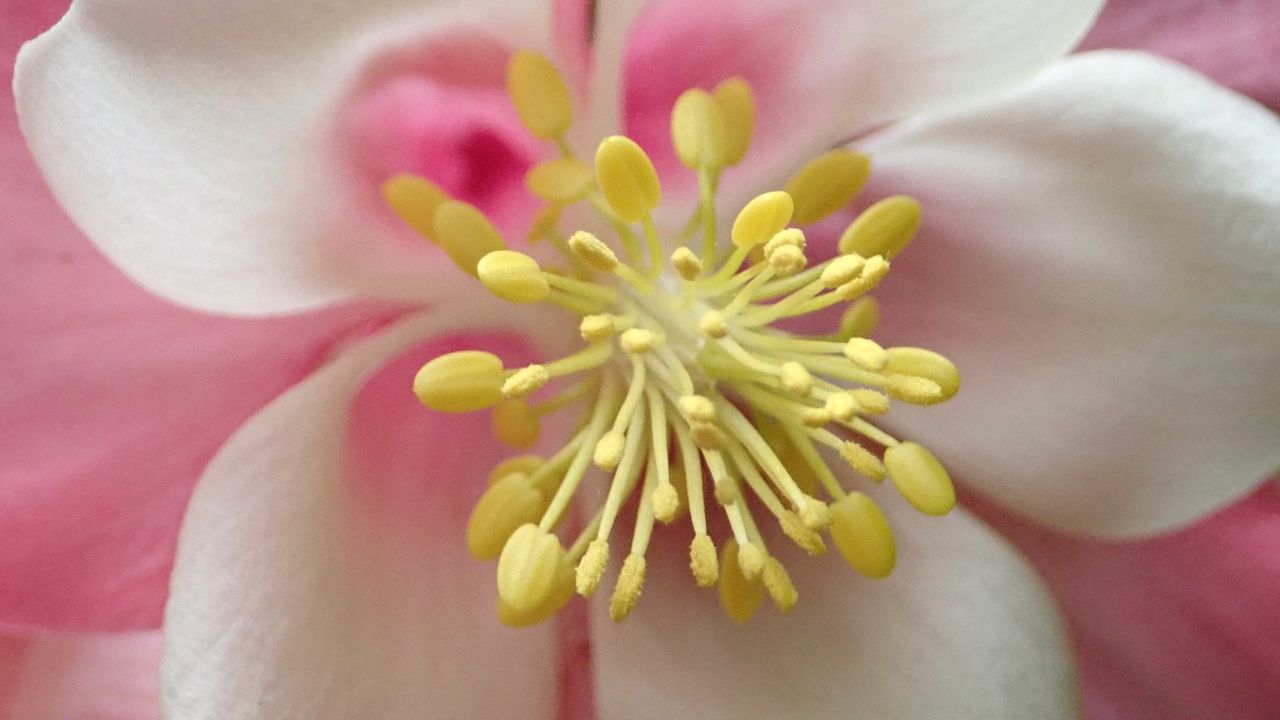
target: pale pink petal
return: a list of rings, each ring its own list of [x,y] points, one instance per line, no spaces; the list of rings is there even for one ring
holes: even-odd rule
[[[409,390],[416,367],[440,351],[479,344],[497,349],[512,365],[531,359],[519,343],[468,334],[422,345],[423,336],[476,327],[474,313],[463,307],[446,310],[430,319],[407,320],[356,346],[273,403],[243,426],[212,461],[194,495],[184,526],[166,621],[167,642],[162,697],[168,715],[185,718],[279,718],[438,717],[551,717],[555,702],[556,665],[549,627],[512,631],[497,623],[494,566],[474,561],[465,551],[464,530],[470,506],[482,490],[489,465],[503,456],[486,431],[485,415],[447,416],[424,411]],[[409,356],[392,363],[360,389],[367,374],[391,357],[407,351]]]
[[[1128,534],[1156,531],[1184,523],[1241,495],[1280,465],[1275,429],[1280,426],[1280,313],[1280,123],[1269,111],[1177,65],[1142,54],[1102,51],[1074,56],[1015,93],[984,106],[902,127],[869,145],[885,190],[919,195],[925,208],[925,233],[897,260],[894,274],[881,288],[887,342],[928,345],[952,357],[965,380],[959,395],[942,407],[895,413],[896,425],[930,447],[978,491],[1036,520],[1083,532]]]
[[[1085,49],[1116,48],[1142,49],[1183,62],[1219,82],[1276,110],[1280,110],[1280,34],[1280,4],[1270,0],[1113,0],[1108,2],[1096,24],[1080,45]]]
[[[1063,607],[1079,658],[1087,717],[1094,720],[1230,718],[1234,720],[1271,720],[1280,706],[1280,615],[1275,609],[1280,590],[1280,486],[1272,482],[1242,502],[1175,534],[1143,542],[1114,544],[1064,537],[986,507],[980,511],[1025,552],[1043,573]]]
[[[544,48],[552,31],[549,10],[543,2],[448,3],[405,0],[291,2],[238,0],[168,2],[79,0],[53,29],[23,48],[15,84],[24,133],[60,201],[103,251],[137,281],[176,302],[224,312],[261,315],[299,310],[362,295],[428,298],[448,292],[448,283],[422,281],[433,255],[421,244],[396,243],[365,211],[361,185],[339,140],[338,117],[367,66],[381,56],[461,34]]]
[[[158,631],[114,635],[0,636],[0,717],[10,720],[159,720],[158,684],[162,639]]]

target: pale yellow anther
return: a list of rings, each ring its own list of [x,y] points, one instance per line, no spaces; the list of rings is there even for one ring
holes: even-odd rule
[[[511,474],[519,474],[530,475],[547,461],[544,457],[534,454],[526,454],[504,459],[490,471],[487,485],[492,486],[502,479]]]
[[[863,154],[851,150],[837,149],[817,156],[800,169],[788,182],[785,188],[795,202],[794,222],[798,224],[808,224],[828,216],[845,207],[862,188],[870,174],[870,160]]]
[[[755,614],[764,596],[764,586],[757,576],[751,579],[747,578],[740,569],[739,558],[739,549],[735,540],[730,539],[725,542],[721,552],[720,565],[719,592],[722,606],[730,618],[736,622],[743,623],[747,621]]]
[[[785,247],[793,247],[803,251],[806,246],[806,238],[802,230],[795,228],[783,228],[769,237],[764,246],[763,251],[766,258],[780,248]]]
[[[484,214],[472,205],[461,201],[447,200],[437,205],[433,218],[434,239],[458,267],[473,276],[477,275],[477,265],[482,258],[491,252],[506,249],[506,244],[501,235]]]
[[[536,213],[531,223],[528,235],[529,242],[534,243],[539,242],[554,232],[562,211],[562,206],[557,204],[546,205]]]
[[[477,503],[470,516],[466,532],[466,540],[469,551],[476,559],[487,560],[499,557],[509,537],[519,528],[528,524],[536,524],[546,508],[546,499],[530,482],[528,476],[521,473],[510,473],[488,488]]]
[[[843,422],[847,422],[851,420],[859,409],[857,401],[848,392],[837,392],[830,395],[824,404],[824,408],[830,415],[834,419]]]
[[[670,261],[673,268],[682,279],[689,281],[696,280],[702,270],[702,262],[689,248],[681,246],[672,253]]]
[[[500,554],[497,572],[498,593],[501,599],[514,610],[532,610],[552,596],[555,587],[559,565],[564,560],[565,551],[557,537],[533,524],[526,524],[521,526],[509,537]]]
[[[704,534],[696,534],[690,546],[690,567],[696,584],[701,587],[710,587],[716,584],[719,578],[719,570],[716,549],[710,537]]]
[[[815,531],[820,531],[826,528],[831,522],[830,508],[824,503],[815,498],[806,496],[803,503],[798,510],[799,517],[806,526]]]
[[[798,600],[798,592],[784,566],[776,558],[769,556],[765,560],[761,578],[764,586],[775,606],[779,611],[786,612],[792,609]]]
[[[628,222],[636,222],[642,219],[660,204],[661,194],[657,173],[646,153],[635,142],[623,136],[610,136],[600,143],[595,156],[595,168],[598,184],[608,204],[621,219]]]
[[[526,175],[525,184],[532,194],[546,200],[556,203],[570,203],[580,199],[590,190],[595,180],[593,167],[575,158],[564,157],[545,160],[532,167]]]
[[[521,399],[505,397],[494,406],[491,418],[491,426],[495,436],[506,445],[516,449],[528,449],[536,443],[540,433],[540,423],[538,415],[528,403]]]
[[[437,207],[451,196],[433,182],[424,178],[409,174],[398,174],[385,181],[381,188],[384,199],[397,215],[416,231],[429,240],[434,240],[434,215]]]
[[[615,622],[622,622],[631,613],[638,601],[643,588],[646,568],[645,558],[641,555],[631,554],[624,561],[609,606],[609,612],[611,619]]]
[[[723,115],[726,135],[724,165],[735,165],[742,160],[750,147],[755,125],[755,98],[750,86],[743,78],[735,76],[727,79],[718,84],[712,94]]]
[[[891,397],[910,403],[923,406],[932,405],[945,400],[941,386],[936,381],[926,378],[908,375],[889,375],[886,379],[885,390]]]
[[[842,255],[832,260],[823,271],[820,277],[821,284],[826,288],[833,289],[857,279],[860,275],[865,262],[864,258],[857,255]]]
[[[782,245],[767,254],[767,261],[778,277],[786,277],[796,274],[805,268],[807,260],[802,249],[794,245]]]
[[[597,442],[593,451],[593,461],[595,465],[606,471],[611,471],[617,468],[624,454],[625,436],[622,432],[611,431],[604,434]]]
[[[423,366],[415,376],[413,386],[415,393],[422,404],[434,410],[453,413],[469,412],[492,406],[502,398],[503,376],[504,371],[501,360],[491,353],[479,351],[458,351],[435,358]]]
[[[785,534],[810,555],[818,556],[826,553],[826,547],[820,533],[809,527],[803,522],[798,514],[790,510],[786,510],[779,517],[779,523]]]
[[[863,446],[855,442],[848,441],[843,443],[839,451],[840,457],[855,471],[875,481],[879,482],[884,478],[886,470],[881,460]]]
[[[808,408],[804,410],[801,416],[801,421],[806,427],[817,428],[824,426],[832,421],[832,416],[825,408]]]
[[[946,470],[930,451],[915,442],[903,442],[887,449],[885,453],[885,465],[894,484],[900,493],[911,505],[924,514],[936,516],[946,514],[955,506],[956,498],[954,487]]]
[[[609,553],[609,546],[606,540],[596,539],[591,542],[576,568],[575,579],[576,592],[585,597],[591,597],[600,583],[608,563]]]
[[[612,338],[616,330],[615,320],[614,316],[606,314],[586,315],[580,323],[579,329],[581,337],[589,342],[600,342]]]
[[[754,543],[749,542],[740,546],[738,552],[738,567],[746,579],[751,580],[758,579],[764,567],[765,554],[761,548]]]
[[[721,312],[714,310],[708,310],[703,314],[699,320],[699,330],[709,338],[718,339],[723,338],[727,336],[729,332],[728,324]]]
[[[517,114],[523,123],[537,138],[549,139],[562,135],[572,125],[573,113],[569,91],[562,77],[548,58],[534,51],[523,50],[513,53],[507,67],[507,90]]]
[[[552,589],[545,599],[533,609],[517,610],[508,605],[499,596],[498,605],[498,615],[501,622],[507,626],[517,628],[530,626],[548,619],[561,610],[574,595],[574,575],[572,566],[566,556],[560,563],[554,576]]]
[[[651,501],[655,519],[664,524],[668,524],[674,520],[680,507],[680,498],[676,487],[669,483],[662,483],[655,488],[651,497]]]
[[[725,164],[728,140],[725,119],[720,107],[710,93],[700,89],[694,88],[685,91],[678,97],[671,114],[671,137],[677,156],[685,166],[694,169],[704,168],[717,169]]]
[[[796,361],[787,361],[782,364],[779,379],[781,387],[791,394],[802,397],[808,396],[812,392],[813,384],[813,377],[805,367]]]
[[[837,336],[840,340],[847,340],[853,337],[870,337],[878,325],[879,319],[879,305],[873,296],[864,296],[859,298],[848,307],[842,315]]]
[[[767,242],[786,227],[790,221],[793,213],[793,205],[791,197],[783,191],[772,191],[757,196],[747,203],[738,214],[731,229],[731,241],[738,247],[754,246]]]
[[[719,450],[725,447],[727,439],[722,430],[714,424],[709,422],[694,422],[691,426],[691,432],[694,443],[702,450]]]
[[[930,350],[914,347],[895,347],[888,349],[888,361],[884,370],[888,373],[914,376],[928,379],[938,384],[941,394],[939,401],[944,401],[954,396],[960,388],[960,375],[954,364],[944,356]]]
[[[715,483],[713,487],[714,492],[714,496],[718,504],[726,507],[733,504],[736,500],[736,493],[731,482],[721,480]]]
[[[683,417],[691,423],[700,422],[705,423],[713,422],[716,418],[716,411],[714,403],[707,397],[700,395],[685,395],[677,399],[677,406]]]
[[[846,341],[843,347],[843,355],[857,366],[875,372],[884,369],[888,361],[888,354],[884,348],[874,341],[867,338],[855,337]]]
[[[550,294],[550,287],[543,275],[542,269],[534,259],[522,253],[506,250],[497,250],[489,253],[480,259],[476,269],[481,282],[495,295],[507,301],[522,304],[536,303],[545,299]]]
[[[622,333],[619,339],[619,344],[625,352],[636,354],[648,353],[658,344],[659,338],[653,331],[642,328],[631,328]]]
[[[858,412],[871,415],[881,415],[887,413],[889,409],[889,398],[884,394],[878,391],[867,388],[858,388],[848,391],[856,403]]]
[[[537,364],[531,364],[514,372],[501,386],[501,394],[508,397],[519,398],[524,397],[536,391],[545,385],[550,379],[550,374],[544,366]]]
[[[852,492],[832,504],[833,522],[830,529],[831,536],[841,554],[850,566],[867,577],[876,578],[888,577],[897,562],[894,536],[880,508],[864,493]]]
[[[857,278],[839,287],[836,291],[842,299],[851,300],[859,298],[876,287],[887,274],[891,265],[881,256],[876,255],[866,259],[861,272]]]
[[[908,196],[894,196],[880,201],[865,210],[844,232],[839,240],[838,246],[841,253],[857,253],[864,256],[881,255],[891,260],[910,242],[921,224],[922,211],[919,202]]]
[[[606,272],[612,272],[619,264],[616,253],[597,237],[585,231],[577,231],[569,238],[569,246],[576,254],[596,269]]]

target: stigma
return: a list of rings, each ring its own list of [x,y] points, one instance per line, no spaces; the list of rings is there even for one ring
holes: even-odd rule
[[[658,527],[687,536],[691,582],[717,590],[727,616],[745,623],[768,596],[782,612],[795,606],[800,593],[769,545],[789,541],[817,557],[832,543],[852,569],[874,579],[889,576],[896,562],[894,535],[880,507],[857,487],[890,479],[902,500],[924,515],[945,515],[957,501],[945,468],[925,447],[889,434],[877,421],[896,401],[925,406],[945,401],[959,391],[959,372],[944,356],[919,347],[884,347],[871,338],[880,312],[872,293],[921,225],[921,206],[909,196],[891,197],[869,206],[841,235],[835,256],[812,262],[803,227],[848,207],[871,173],[867,156],[840,148],[810,159],[783,187],[754,196],[729,222],[717,215],[715,199],[722,172],[745,157],[753,135],[756,101],[742,78],[681,94],[671,113],[671,137],[678,159],[697,176],[700,202],[682,229],[664,234],[653,217],[661,202],[660,180],[645,150],[625,136],[606,137],[589,160],[576,156],[565,138],[574,117],[569,93],[557,70],[542,55],[522,50],[508,66],[508,91],[521,121],[535,136],[555,145],[559,155],[530,169],[528,190],[546,203],[530,230],[530,245],[550,246],[540,257],[512,249],[479,209],[450,197],[425,178],[401,175],[386,181],[383,195],[394,210],[502,303],[558,305],[577,323],[583,346],[563,358],[514,368],[488,352],[452,352],[429,361],[414,377],[414,393],[430,409],[453,413],[489,410],[495,436],[519,452],[535,445],[545,416],[570,413],[573,432],[551,456],[516,455],[496,464],[469,520],[466,541],[476,559],[497,561],[498,616],[510,626],[532,625],[556,614],[574,595],[593,596],[618,565],[607,610],[620,623],[635,609],[643,591],[651,536]],[[839,307],[844,313],[820,334],[805,335],[780,328],[790,321]],[[595,232],[561,226],[572,205],[590,214]],[[605,494],[582,491],[592,475],[604,478]],[[630,539],[617,530],[625,512]]]

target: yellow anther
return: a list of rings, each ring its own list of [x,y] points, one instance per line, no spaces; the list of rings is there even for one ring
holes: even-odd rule
[[[527,239],[532,243],[540,241],[552,233],[555,229],[560,217],[562,206],[557,204],[551,204],[544,207],[537,212],[532,220]]]
[[[557,537],[533,524],[525,524],[516,529],[504,545],[499,558],[497,576],[499,597],[514,610],[534,610],[554,593],[560,563],[564,561],[565,551]]]
[[[570,203],[580,199],[591,189],[595,179],[593,169],[587,164],[575,158],[565,158],[547,160],[539,163],[529,170],[525,178],[526,187],[536,196],[555,203]]]
[[[926,406],[941,402],[945,399],[940,385],[931,379],[907,375],[891,375],[886,378],[885,391],[894,398],[913,404]]]
[[[677,406],[683,417],[691,423],[702,422],[706,423],[713,422],[716,417],[715,405],[710,399],[700,395],[686,395],[679,398],[677,402]]]
[[[855,491],[832,503],[833,522],[830,530],[832,538],[841,554],[852,568],[866,576],[873,578],[887,577],[894,569],[896,556],[894,536],[880,508],[865,494]]]
[[[727,441],[726,437],[719,427],[709,422],[694,422],[691,426],[691,432],[694,443],[702,450],[718,450],[723,449]]]
[[[569,239],[570,248],[580,257],[596,269],[607,272],[612,272],[619,264],[616,254],[605,243],[595,236],[585,231],[577,231]]]
[[[922,377],[937,383],[941,391],[940,402],[955,396],[960,387],[960,375],[954,364],[947,358],[935,352],[923,348],[911,347],[896,347],[888,349],[888,361],[884,370],[888,373]]]
[[[683,280],[692,281],[698,277],[702,270],[701,260],[689,248],[681,246],[672,253],[670,260],[672,267]]]
[[[710,587],[716,584],[719,578],[719,570],[716,549],[710,537],[704,534],[696,534],[690,546],[690,567],[696,584],[701,587]]]
[[[847,392],[837,392],[830,395],[827,399],[824,405],[824,409],[828,412],[833,419],[843,422],[847,422],[851,420],[859,408],[858,404],[854,397]]]
[[[766,242],[763,249],[766,258],[780,248],[790,246],[803,251],[806,246],[806,239],[803,231],[797,228],[783,228],[772,235]]]
[[[762,549],[754,543],[749,542],[740,546],[738,550],[738,567],[746,579],[751,580],[759,578],[764,566],[765,555]]]
[[[477,266],[482,257],[491,252],[505,249],[506,245],[501,235],[482,212],[470,204],[459,201],[447,200],[438,205],[433,216],[434,239],[458,267],[473,276],[477,275]]]
[[[723,115],[726,135],[724,165],[735,165],[743,159],[750,146],[755,127],[755,98],[750,86],[743,78],[735,76],[727,79],[717,85],[712,94]]]
[[[477,503],[471,514],[466,531],[467,546],[472,555],[478,559],[487,560],[499,557],[507,541],[518,528],[530,524],[536,524],[546,508],[546,499],[530,482],[528,476],[520,473],[510,473],[488,488]]]
[[[736,494],[731,483],[727,481],[718,481],[713,485],[714,496],[718,504],[722,506],[728,506],[734,503],[736,499]]]
[[[717,169],[725,164],[728,139],[725,120],[720,107],[709,92],[695,88],[684,91],[677,100],[671,113],[671,137],[678,157],[685,166],[694,169],[704,168]]]
[[[722,548],[720,562],[719,592],[722,606],[730,618],[736,622],[745,623],[754,615],[763,599],[764,587],[758,576],[750,580],[740,570],[738,545],[734,539],[728,539]]]
[[[516,449],[528,449],[536,443],[540,433],[540,424],[538,415],[523,399],[503,398],[494,407],[491,419],[491,427],[496,437],[507,445]]]
[[[793,201],[787,193],[780,191],[771,191],[755,197],[744,206],[737,216],[731,230],[731,239],[735,246],[742,247],[754,246],[768,241],[785,228],[790,221],[793,213]]]
[[[609,205],[622,221],[638,222],[657,207],[661,198],[660,185],[656,171],[647,155],[635,142],[623,136],[612,136],[602,141],[597,150],[595,157],[596,176],[600,189]]]
[[[582,338],[590,342],[598,342],[610,339],[614,335],[616,328],[613,315],[599,314],[585,316],[580,323],[579,330]]]
[[[855,337],[845,342],[843,349],[844,356],[859,367],[875,372],[884,369],[888,361],[888,354],[884,348],[874,341],[867,338]]]
[[[864,256],[881,255],[891,260],[911,241],[921,224],[922,212],[920,204],[915,199],[905,196],[894,196],[880,201],[865,210],[844,232],[839,240],[838,246],[841,253],[857,253]]]
[[[858,412],[871,415],[881,415],[889,411],[889,398],[882,393],[868,388],[856,388],[848,392],[857,404]]]
[[[536,137],[548,139],[560,136],[567,131],[572,123],[573,113],[569,91],[563,79],[549,59],[534,51],[522,50],[514,53],[507,66],[507,89],[517,114],[523,123]]]
[[[397,215],[416,231],[429,240],[434,239],[434,215],[437,207],[443,202],[450,199],[449,194],[433,182],[421,177],[409,174],[398,174],[385,181],[381,188],[384,199]]]
[[[865,296],[859,298],[846,309],[841,318],[837,337],[843,341],[853,337],[868,337],[874,333],[879,321],[879,305],[873,296]]]
[[[594,593],[602,578],[608,563],[609,553],[609,547],[607,541],[599,538],[591,542],[576,568],[575,579],[576,592],[585,597],[589,597]]]
[[[815,428],[821,427],[832,421],[832,417],[830,412],[824,408],[808,408],[801,414],[801,421],[806,427]]]
[[[566,557],[558,566],[553,582],[552,590],[544,601],[532,609],[522,610],[514,610],[500,598],[498,602],[498,615],[501,622],[510,627],[527,627],[541,622],[551,617],[561,610],[574,595],[574,576],[572,567]]]
[[[803,397],[807,396],[811,393],[813,386],[813,377],[806,368],[798,362],[788,361],[781,364],[781,373],[779,379],[782,388],[791,394]]]
[[[643,588],[646,568],[645,558],[641,555],[631,554],[625,559],[616,584],[614,592],[609,605],[609,612],[611,619],[615,622],[621,622],[631,613],[639,599]]]
[[[833,289],[859,278],[866,261],[859,255],[843,255],[834,259],[823,271],[820,277],[821,284],[826,288]]]
[[[540,302],[550,294],[550,287],[538,263],[532,258],[522,253],[506,250],[499,250],[488,253],[480,259],[476,269],[481,282],[492,292],[499,297],[510,302],[525,304]]]
[[[807,163],[789,180],[785,188],[795,202],[794,222],[798,224],[813,223],[834,213],[845,207],[862,188],[870,174],[870,161],[867,156],[851,150],[839,149],[821,154]]]
[[[836,291],[843,300],[855,300],[875,288],[887,274],[891,265],[881,256],[876,255],[866,259],[862,270],[858,278],[839,287]]]
[[[702,315],[699,321],[699,330],[709,338],[718,339],[728,336],[729,331],[728,325],[722,313],[714,310],[709,310]]]
[[[503,396],[518,398],[524,397],[536,391],[545,385],[550,380],[550,375],[544,366],[537,364],[532,364],[518,370],[505,380],[500,389]]]
[[[798,600],[798,592],[784,566],[776,558],[769,556],[765,560],[761,578],[764,586],[778,610],[786,612],[792,609]]]
[[[509,474],[521,474],[530,475],[547,461],[541,456],[533,454],[527,454],[512,457],[502,461],[491,470],[488,480],[488,486],[492,486]]]
[[[831,522],[830,508],[824,503],[812,497],[805,497],[804,502],[798,509],[799,516],[804,524],[811,529],[817,531],[825,529]]]
[[[458,351],[435,358],[423,366],[415,376],[413,385],[415,393],[422,404],[434,410],[453,413],[469,412],[492,406],[502,398],[503,376],[504,371],[501,360],[491,353],[479,351]]]
[[[886,470],[881,460],[857,442],[848,441],[843,443],[839,451],[841,458],[855,471],[875,481],[879,482],[884,478]]]
[[[640,354],[649,352],[658,344],[659,338],[653,331],[642,328],[631,328],[622,333],[619,340],[620,346],[628,353]]]
[[[786,509],[779,517],[780,526],[788,537],[809,554],[816,556],[825,554],[826,546],[820,534],[807,526],[795,512]]]
[[[668,524],[674,520],[680,507],[680,501],[679,494],[675,486],[669,483],[662,483],[655,488],[651,498],[655,518],[661,523]]]
[[[604,470],[609,471],[616,469],[620,462],[624,453],[625,441],[625,435],[621,432],[611,431],[606,433],[597,441],[593,453],[593,463]]]
[[[767,255],[767,261],[776,274],[781,277],[787,277],[802,271],[808,262],[802,249],[794,245],[782,245]]]
[[[904,442],[887,449],[885,453],[885,465],[894,484],[902,495],[911,505],[924,514],[936,516],[946,514],[954,507],[956,500],[955,490],[948,473],[939,461],[925,447],[913,442]]]

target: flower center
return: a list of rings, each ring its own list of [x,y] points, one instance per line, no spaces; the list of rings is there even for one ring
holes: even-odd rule
[[[433,359],[416,376],[413,388],[426,407],[450,413],[491,408],[496,436],[520,450],[538,439],[541,417],[574,407],[582,410],[574,434],[552,457],[517,456],[499,464],[471,517],[466,540],[476,558],[498,560],[499,615],[504,623],[526,626],[552,616],[576,593],[591,597],[604,578],[622,509],[634,508],[634,527],[608,609],[621,622],[634,609],[644,583],[648,546],[656,524],[671,525],[687,517],[692,533],[688,561],[696,584],[719,587],[723,607],[737,621],[750,619],[767,593],[779,610],[790,610],[799,596],[786,570],[766,546],[767,520],[812,556],[825,553],[828,536],[852,568],[870,577],[886,577],[895,566],[895,540],[881,509],[864,493],[848,489],[826,460],[825,450],[872,483],[890,476],[905,501],[926,515],[945,515],[956,502],[951,480],[939,462],[922,445],[898,440],[870,420],[887,412],[893,399],[924,406],[946,400],[959,389],[959,375],[949,360],[919,347],[884,348],[868,337],[880,312],[870,294],[920,225],[921,211],[915,200],[900,196],[880,201],[861,214],[840,237],[838,256],[811,266],[802,226],[844,208],[867,179],[868,158],[850,150],[827,151],[804,166],[781,191],[766,192],[745,204],[730,227],[731,250],[721,251],[714,200],[721,171],[744,157],[755,125],[751,87],[735,77],[712,91],[688,90],[672,112],[672,139],[681,162],[699,174],[700,206],[676,236],[664,238],[652,218],[661,196],[657,174],[643,149],[623,136],[601,141],[592,166],[575,157],[564,137],[573,117],[567,89],[552,65],[540,55],[519,51],[508,66],[508,88],[520,118],[535,135],[557,144],[561,156],[532,168],[526,183],[548,205],[534,222],[530,241],[548,241],[562,257],[563,269],[544,269],[532,256],[510,250],[482,213],[421,178],[397,175],[383,187],[392,208],[499,298],[516,303],[552,302],[577,316],[585,348],[557,361],[510,369],[490,353],[463,350]],[[608,493],[567,548],[558,535],[584,479],[595,470],[608,474]],[[839,326],[828,334],[801,337],[774,324],[846,304]],[[562,210],[578,203],[590,208],[616,238],[618,250],[588,231],[560,232]],[[717,552],[707,520],[721,513],[728,528]]]

